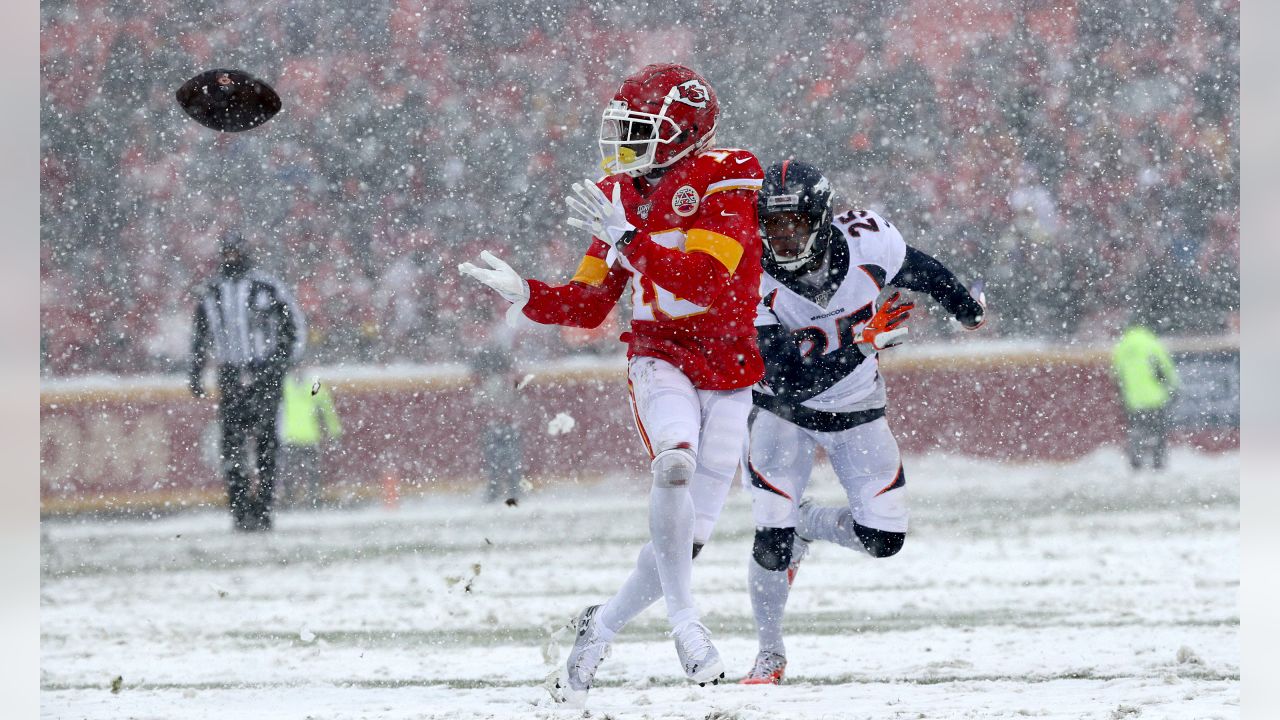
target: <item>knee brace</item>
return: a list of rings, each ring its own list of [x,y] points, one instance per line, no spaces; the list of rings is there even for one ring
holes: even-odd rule
[[[792,546],[795,533],[795,528],[779,528],[757,527],[753,547],[753,560],[763,568],[772,571],[786,570],[791,561],[792,553]]]
[[[905,541],[905,533],[879,530],[860,525],[855,520],[854,525],[855,533],[868,553],[873,557],[882,558],[894,555],[901,549]]]
[[[676,447],[659,452],[652,461],[651,468],[653,472],[655,486],[664,488],[683,487],[688,487],[693,476],[696,465],[696,459],[691,450],[685,447]]]

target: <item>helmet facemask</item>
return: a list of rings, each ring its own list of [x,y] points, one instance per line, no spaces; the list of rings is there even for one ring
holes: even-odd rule
[[[819,236],[824,229],[824,225],[812,223],[808,214],[792,210],[763,215],[760,219],[761,235],[766,247],[777,266],[788,272],[796,272],[811,262],[819,252]],[[788,196],[777,196],[768,200],[786,199]]]
[[[675,120],[666,115],[672,101],[680,99],[679,89],[674,86],[664,99],[659,113],[648,113],[631,109],[625,101],[617,99],[610,102],[603,113],[599,135],[599,144],[602,158],[601,165],[607,174],[625,173],[635,178],[655,169],[666,168],[696,149],[708,144],[714,133],[713,126],[697,141],[660,163],[656,160],[659,146],[687,141],[686,133]]]
[[[770,166],[757,197],[757,214],[760,234],[764,247],[764,260],[766,271],[794,276],[810,272],[820,266],[826,256],[833,232],[832,223],[832,194],[829,181],[815,168],[803,162],[788,160]]]

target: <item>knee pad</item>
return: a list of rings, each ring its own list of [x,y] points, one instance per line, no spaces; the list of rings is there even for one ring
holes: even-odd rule
[[[696,465],[696,459],[691,450],[683,446],[660,451],[655,457],[651,465],[654,477],[655,486],[664,488],[683,487],[688,487],[692,479]]]
[[[860,525],[855,520],[854,527],[856,534],[866,550],[873,557],[880,558],[889,557],[899,552],[905,541],[905,533],[879,530]]]
[[[792,553],[792,546],[795,533],[795,528],[779,528],[757,527],[753,547],[753,560],[763,568],[772,571],[779,571],[787,569],[791,561]]]

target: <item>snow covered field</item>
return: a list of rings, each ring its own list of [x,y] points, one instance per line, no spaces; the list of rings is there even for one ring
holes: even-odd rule
[[[1017,466],[943,456],[906,458],[913,513],[911,535],[899,556],[876,561],[833,546],[818,546],[801,569],[788,614],[789,684],[780,687],[692,686],[684,682],[657,606],[621,635],[584,712],[552,706],[543,690],[549,634],[585,604],[602,600],[621,583],[646,535],[644,484],[636,481],[545,490],[514,507],[481,505],[471,496],[437,495],[407,501],[400,509],[283,513],[270,537],[234,535],[224,511],[186,513],[154,520],[55,520],[44,523],[42,550],[42,713],[46,718],[297,718],[792,718],[1235,718],[1239,713],[1238,455],[1203,456],[1177,450],[1165,475],[1130,474],[1117,451],[1108,450],[1068,465]],[[706,619],[733,674],[740,678],[754,657],[755,645],[745,578],[752,531],[747,493],[735,490],[712,542],[695,565],[696,591]],[[812,486],[819,499],[834,501],[838,488],[824,467]]]

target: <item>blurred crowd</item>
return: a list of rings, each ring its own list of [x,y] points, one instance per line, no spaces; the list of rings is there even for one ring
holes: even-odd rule
[[[946,261],[965,279],[986,278],[995,335],[1067,341],[1109,334],[1135,311],[1166,333],[1213,333],[1233,329],[1238,317],[1239,10],[1237,0],[875,0],[854,4],[702,0],[656,9],[647,3],[373,0],[361,3],[307,0],[48,0],[42,2],[42,364],[46,374],[165,372],[185,365],[195,286],[213,271],[219,232],[235,227],[252,239],[261,265],[295,287],[309,322],[312,362],[465,362],[479,343],[518,342],[522,359],[620,351],[617,316],[596,332],[542,329],[493,338],[504,304],[460,280],[455,265],[489,248],[527,275],[561,283],[570,277],[588,240],[564,224],[563,196],[573,180],[598,176],[597,117],[623,77],[649,61],[683,61],[710,79],[722,103],[719,144],[752,149],[766,164],[793,155],[823,167],[834,180],[838,205],[871,208],[894,220],[910,243]],[[244,68],[274,85],[286,103],[279,117],[246,134],[219,134],[185,119],[172,94],[185,79],[211,66]],[[922,318],[926,337],[953,331],[937,318]]]

